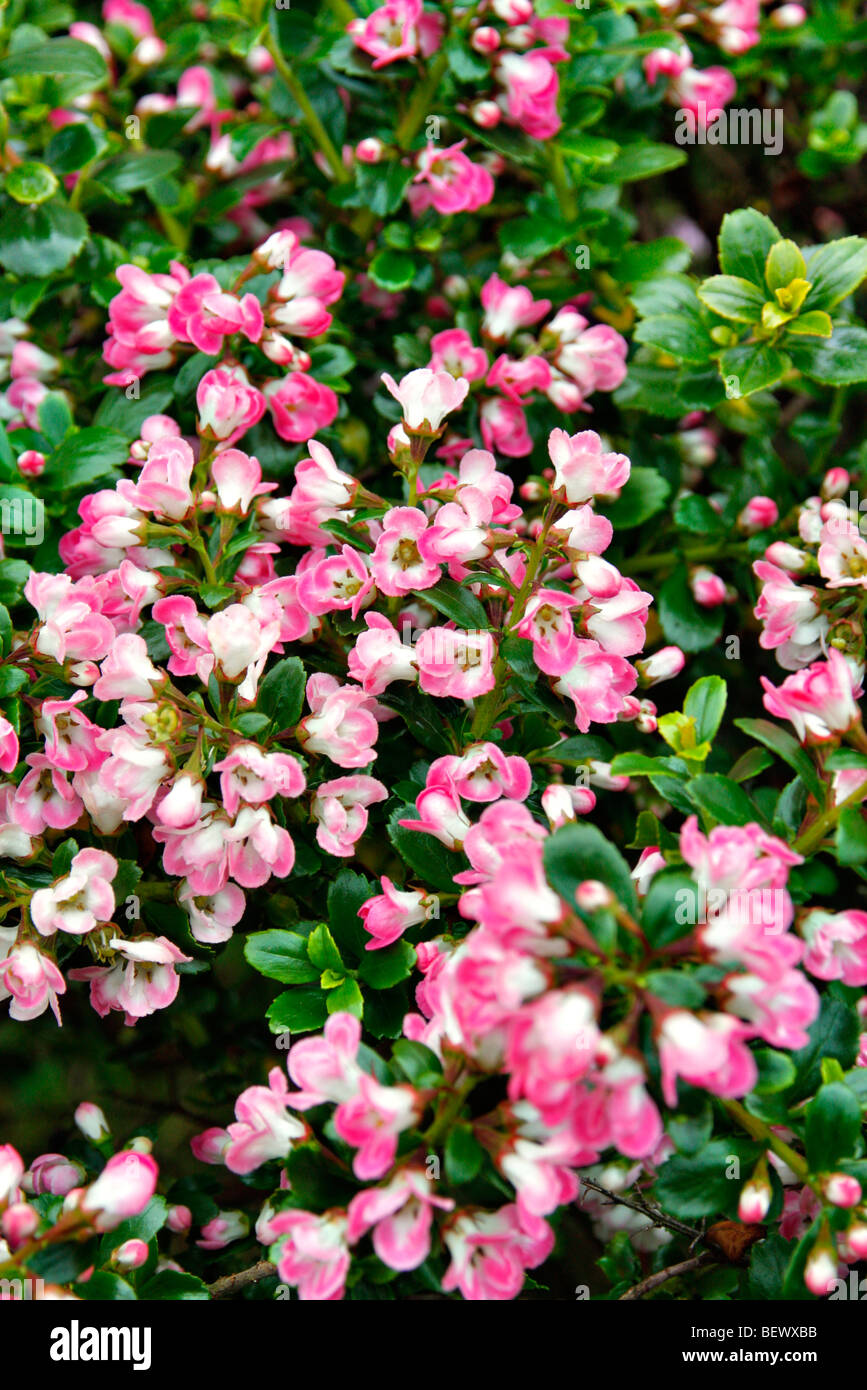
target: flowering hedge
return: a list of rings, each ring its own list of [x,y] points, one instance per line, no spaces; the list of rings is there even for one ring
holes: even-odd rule
[[[105,0],[102,8],[20,4],[5,11],[0,68],[0,416],[0,702],[0,1051],[15,1082],[0,1144],[0,1275],[5,1293],[82,1300],[516,1298],[835,1298],[867,1251],[867,993],[867,737],[861,721],[867,567],[864,527],[867,240],[858,235],[867,140],[845,62],[867,39],[853,5],[690,0],[293,3]]]

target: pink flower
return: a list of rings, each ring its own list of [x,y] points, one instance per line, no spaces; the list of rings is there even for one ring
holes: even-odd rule
[[[437,1196],[426,1173],[418,1168],[402,1167],[392,1179],[383,1186],[360,1192],[351,1200],[348,1209],[347,1240],[354,1245],[368,1230],[373,1229],[373,1247],[379,1259],[390,1268],[401,1271],[415,1269],[424,1262],[430,1252],[430,1234],[434,1209],[451,1210],[454,1206],[452,1199]]]
[[[678,1076],[721,1097],[742,1096],[752,1089],[758,1076],[755,1061],[745,1042],[751,1031],[745,1024],[725,1014],[696,1015],[680,1008],[667,1013],[658,1029],[657,1040],[662,1071],[662,1092],[667,1105],[674,1106],[677,1102],[676,1081]]]
[[[233,825],[226,833],[228,848],[228,873],[243,888],[253,888],[263,886],[271,876],[285,878],[291,873],[295,860],[295,847],[287,830],[274,822],[268,808],[243,806]]]
[[[422,554],[419,543],[427,528],[427,518],[422,511],[411,507],[395,507],[386,512],[382,519],[382,529],[370,560],[371,571],[377,588],[387,596],[403,596],[415,590],[432,587],[440,578],[442,573],[439,562]]]
[[[490,398],[483,401],[480,408],[480,428],[486,448],[509,457],[520,458],[532,453],[532,439],[528,430],[525,412],[517,401],[500,398]]]
[[[726,602],[727,590],[725,581],[706,566],[699,566],[692,571],[689,581],[692,594],[698,604],[703,607],[712,608]]]
[[[559,82],[555,69],[541,49],[526,53],[503,52],[499,57],[496,66],[496,77],[505,89],[506,110],[510,119],[535,140],[547,140],[558,132],[562,124],[557,112]]]
[[[266,406],[266,399],[262,392],[250,384],[245,371],[240,365],[229,367],[218,367],[206,372],[199,382],[196,393],[199,427],[203,434],[226,445],[234,443],[263,417]]]
[[[76,691],[68,700],[48,699],[43,701],[36,721],[36,727],[45,737],[45,754],[56,766],[66,771],[81,771],[100,761],[96,740],[102,730],[75,707],[87,697],[85,691]],[[0,770],[11,771],[17,763],[18,751],[17,739],[12,731],[14,742],[14,754],[8,767],[0,757]],[[0,723],[0,740],[5,735]],[[4,754],[6,763],[10,758]]]
[[[766,709],[776,717],[789,719],[793,724],[801,743],[820,743],[829,741],[851,729],[860,719],[860,712],[854,696],[861,690],[853,691],[853,680],[848,663],[836,648],[830,647],[826,661],[818,662],[786,678],[780,687],[774,687],[766,677],[760,678],[765,691],[763,702]]]
[[[373,939],[365,944],[367,950],[381,949],[392,944],[400,938],[407,929],[428,919],[432,909],[436,904],[436,899],[417,890],[400,890],[384,875],[381,880],[382,894],[369,898],[359,910],[358,915],[362,918],[365,929]]]
[[[442,215],[474,211],[492,201],[495,189],[493,177],[484,166],[473,164],[463,152],[465,140],[446,148],[438,148],[431,143],[415,158],[418,170],[409,194],[413,212],[417,217],[431,204]]]
[[[0,960],[0,999],[11,998],[8,1016],[20,1022],[39,1017],[49,1006],[59,1024],[61,1020],[57,997],[65,992],[66,984],[62,973],[54,961],[41,953],[35,945],[28,941],[13,945],[8,954]]]
[[[785,570],[765,560],[754,562],[754,570],[763,585],[754,613],[764,624],[758,641],[763,648],[775,650],[778,663],[786,670],[798,669],[816,658],[822,652],[822,640],[828,628],[828,618],[821,612],[817,589],[797,583]]]
[[[224,1152],[223,1160],[230,1171],[242,1175],[250,1173],[269,1160],[286,1157],[295,1143],[303,1139],[309,1133],[306,1123],[287,1111],[289,1096],[286,1078],[280,1069],[276,1067],[269,1070],[267,1087],[258,1085],[249,1087],[240,1094],[235,1105],[236,1122],[228,1126],[230,1141]]]
[[[452,1260],[442,1282],[443,1291],[459,1290],[464,1298],[471,1301],[500,1301],[514,1299],[524,1286],[524,1270],[541,1264],[551,1252],[554,1242],[554,1233],[543,1219],[522,1216],[517,1206],[508,1205],[495,1212],[473,1209],[459,1210],[444,1229],[444,1241]]]
[[[420,368],[410,372],[402,378],[399,384],[386,372],[380,376],[390,393],[402,406],[404,428],[410,433],[429,437],[436,436],[443,427],[446,416],[463,404],[470,385],[464,378],[456,379],[448,372],[433,371],[428,368]]]
[[[109,1159],[100,1175],[86,1190],[81,1200],[81,1210],[97,1214],[94,1224],[97,1231],[110,1231],[128,1218],[139,1215],[147,1206],[155,1192],[158,1173],[157,1163],[150,1154],[128,1151],[114,1155]]]
[[[834,914],[818,908],[809,911],[800,923],[800,930],[807,943],[802,966],[821,980],[841,979],[848,986],[867,986],[867,913],[853,908]]]
[[[340,1103],[351,1098],[355,1093],[362,1073],[356,1061],[356,1056],[361,1039],[361,1025],[358,1019],[343,1010],[329,1015],[320,1035],[300,1040],[292,1045],[287,1060],[287,1067],[290,1078],[301,1090],[291,1095],[290,1103],[295,1108],[304,1110],[328,1101]]]
[[[265,383],[264,392],[277,434],[283,439],[293,443],[307,441],[320,430],[332,424],[338,413],[338,401],[334,391],[299,370],[280,380],[271,380]]]
[[[528,327],[536,323],[546,315],[552,306],[549,300],[534,301],[529,290],[522,286],[514,287],[508,285],[495,273],[486,282],[481,291],[481,302],[485,312],[482,328],[484,334],[495,341],[504,342],[515,334],[519,328]]]
[[[211,616],[206,625],[207,639],[220,673],[225,680],[232,682],[242,681],[239,692],[245,700],[255,697],[256,685],[268,655],[279,640],[280,622],[277,617],[260,619],[245,604],[233,603]]]
[[[237,449],[230,448],[218,453],[211,465],[211,473],[215,483],[221,509],[228,512],[237,511],[244,516],[250,511],[254,498],[277,488],[278,483],[263,483],[261,467],[257,459],[248,455]]]
[[[642,685],[649,687],[678,675],[685,665],[685,656],[681,649],[675,646],[668,646],[657,651],[647,658],[636,663],[637,668],[641,677]]]
[[[19,755],[19,741],[13,725],[4,717],[0,715],[0,771],[7,773],[12,772],[18,763]],[[83,692],[79,698],[85,698]],[[45,707],[46,701],[43,705],[43,712]],[[51,749],[46,749],[49,754]]]
[[[431,627],[421,633],[416,644],[415,653],[421,688],[429,694],[440,697],[475,698],[493,689],[495,682],[493,668],[494,640],[490,632],[483,631],[473,632],[444,627]]]
[[[69,972],[69,978],[90,981],[90,1003],[100,1017],[104,1017],[113,1009],[125,1011],[125,1024],[132,1027],[137,1020],[171,1004],[177,995],[179,980],[174,968],[176,964],[192,960],[165,937],[144,937],[137,939],[112,938],[108,944],[120,958],[110,967],[93,966],[74,969]]]
[[[93,686],[93,691],[98,699],[106,701],[115,699],[152,698],[154,694],[166,681],[165,673],[157,669],[149,659],[145,640],[136,634],[128,633],[116,637],[110,651],[101,663],[100,676]]]
[[[487,742],[469,746],[461,756],[450,755],[434,760],[427,775],[429,785],[451,782],[460,797],[476,802],[493,802],[503,796],[522,801],[530,792],[532,777],[530,765],[523,757],[505,755],[496,743]]]
[[[204,896],[196,893],[191,883],[185,879],[178,893],[178,899],[190,915],[190,932],[196,940],[208,945],[219,944],[231,938],[234,926],[242,919],[245,909],[245,896],[242,890],[233,883],[228,883],[216,893]]]
[[[354,1095],[340,1104],[334,1114],[335,1130],[343,1140],[359,1150],[353,1161],[353,1171],[360,1180],[375,1180],[381,1178],[393,1165],[397,1150],[398,1135],[416,1124],[423,1107],[422,1100],[410,1085],[384,1085],[366,1073],[360,1073]]]
[[[462,810],[458,793],[451,784],[429,785],[415,799],[419,820],[402,819],[399,823],[404,828],[418,830],[433,836],[450,849],[460,848],[470,827],[470,822]]]
[[[771,982],[756,974],[735,974],[727,977],[725,984],[729,994],[724,1008],[751,1024],[758,1035],[773,1046],[790,1049],[804,1048],[809,1040],[807,1029],[818,1015],[820,1002],[818,993],[798,969],[785,971]]]
[[[572,612],[580,603],[573,595],[556,590],[541,588],[526,603],[523,615],[515,630],[518,636],[532,641],[534,659],[539,669],[549,675],[563,675],[577,660],[580,649],[574,626]]]
[[[168,350],[174,346],[176,337],[168,322],[168,313],[177,294],[190,279],[189,272],[178,262],[171,262],[170,274],[151,275],[133,264],[121,265],[115,273],[122,289],[109,303],[108,339],[103,350],[105,359],[111,366],[128,368],[134,359],[143,358],[144,370],[168,365],[171,360]],[[124,373],[121,380],[105,378],[111,384],[129,384]]]
[[[89,577],[74,583],[67,574],[50,575],[33,571],[24,586],[24,595],[37,612],[41,624],[36,639],[36,650],[46,656],[52,657],[60,664],[84,659],[99,660],[109,649],[117,636],[113,624],[101,613],[102,597]]]
[[[64,772],[54,766],[48,758],[40,754],[29,754],[25,760],[30,768],[14,792],[14,797],[7,807],[16,826],[31,836],[39,835],[46,826],[56,829],[67,829],[77,821],[83,810],[82,802]],[[17,843],[14,847],[24,850],[23,844]],[[21,837],[14,835],[13,840],[18,843]]]
[[[46,1153],[35,1159],[22,1184],[26,1190],[37,1195],[48,1194],[59,1196],[65,1196],[73,1189],[80,1186],[86,1177],[86,1172],[80,1165],[72,1162],[62,1154]]]
[[[108,853],[97,849],[87,848],[78,852],[73,858],[66,876],[56,881],[52,887],[39,889],[33,895],[30,905],[31,919],[42,936],[54,935],[59,930],[75,935],[84,935],[92,930],[100,923],[110,921],[115,909],[115,898],[111,883],[117,874],[118,866],[116,859]]]
[[[606,653],[597,642],[579,639],[577,643],[578,650],[575,662],[554,684],[554,690],[572,699],[575,707],[577,728],[584,734],[588,731],[591,723],[610,723],[616,721],[623,708],[624,700],[635,687],[637,680],[635,669],[624,658]]]
[[[195,1243],[201,1248],[207,1250],[221,1250],[233,1241],[244,1238],[248,1234],[250,1225],[248,1217],[242,1211],[221,1211],[202,1227],[202,1238]]]
[[[356,619],[361,609],[375,599],[374,583],[364,556],[350,545],[343,544],[339,553],[316,560],[306,566],[299,576],[298,599],[308,612],[317,615],[333,611],[348,611]]]
[[[156,601],[152,608],[152,618],[165,626],[165,637],[172,654],[167,661],[168,669],[172,674],[181,676],[195,674],[205,683],[213,667],[214,658],[210,650],[206,622],[199,614],[193,599],[185,595],[176,595]]]
[[[570,437],[564,430],[554,429],[549,436],[548,452],[555,469],[553,489],[572,505],[585,502],[597,495],[615,492],[624,486],[630,475],[630,462],[625,455],[604,452],[601,439],[594,431],[582,431]]]
[[[16,1149],[10,1144],[0,1145],[0,1202],[4,1203],[17,1201],[19,1183],[25,1172],[25,1165]]]
[[[334,1301],[342,1299],[351,1258],[346,1243],[346,1216],[342,1211],[327,1212],[320,1216],[296,1209],[289,1209],[277,1213],[271,1223],[271,1230],[278,1235],[275,1253],[278,1275],[281,1281],[297,1288],[300,1301]]]
[[[347,768],[367,766],[376,756],[374,745],[378,736],[378,724],[371,710],[372,699],[359,687],[340,684],[335,677],[321,673],[313,676],[307,681],[306,696],[312,713],[300,721],[295,735],[306,751],[327,756],[339,766]]]
[[[325,852],[340,857],[353,856],[355,843],[365,832],[368,821],[367,807],[388,798],[387,789],[373,777],[356,774],[323,783],[317,788],[311,808],[311,814],[317,822],[316,838],[319,845]]]
[[[417,676],[413,646],[402,640],[401,635],[383,614],[370,613],[365,616],[368,631],[359,634],[348,658],[349,673],[369,695],[380,695],[393,680],[415,680]]]
[[[411,58],[419,53],[427,57],[439,47],[444,20],[441,15],[423,12],[421,0],[387,0],[384,4],[362,19],[351,20],[346,29],[356,45],[373,58],[372,68],[376,69],[398,60]]]
[[[306,781],[300,763],[290,755],[277,752],[267,753],[253,743],[236,743],[224,759],[214,764],[214,771],[220,773],[221,796],[226,812],[234,817],[242,802],[251,805],[261,805],[278,795],[284,797],[297,797],[305,790]]]
[[[463,378],[470,382],[480,379],[485,375],[488,367],[488,356],[484,348],[474,346],[468,333],[461,329],[449,329],[436,334],[431,338],[430,344],[432,355],[428,367],[435,372],[448,372],[456,378]]]

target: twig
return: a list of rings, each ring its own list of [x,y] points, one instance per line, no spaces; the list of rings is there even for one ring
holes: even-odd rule
[[[276,1265],[266,1260],[261,1260],[252,1266],[233,1274],[221,1277],[207,1288],[212,1299],[219,1299],[233,1296],[236,1292],[252,1284],[256,1283],[277,1273]]]
[[[662,1270],[646,1278],[625,1292],[618,1301],[634,1301],[639,1299],[656,1288],[674,1278],[693,1271],[713,1261],[713,1256],[710,1252],[706,1251],[698,1256],[686,1260]]]
[[[688,1236],[693,1240],[702,1234],[695,1229],[668,1216],[660,1210],[641,1200],[634,1200],[613,1192],[590,1179],[582,1176],[581,1181],[582,1185],[605,1196],[613,1203],[623,1205],[642,1214],[649,1218],[653,1226],[669,1229],[678,1234]]]

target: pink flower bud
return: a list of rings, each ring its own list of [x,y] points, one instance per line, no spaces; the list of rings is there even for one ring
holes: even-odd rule
[[[616,901],[614,895],[606,885],[598,880],[586,880],[578,884],[575,893],[575,899],[580,911],[584,913],[589,913],[612,908]]]
[[[635,662],[643,685],[649,687],[674,677],[683,669],[685,662],[685,655],[678,646],[668,646],[653,653],[651,657]]]
[[[105,1115],[99,1106],[91,1102],[82,1102],[76,1109],[74,1113],[75,1124],[84,1135],[93,1142],[97,1143],[110,1135],[110,1130]]]
[[[470,40],[471,46],[477,53],[488,54],[495,52],[500,46],[500,35],[498,30],[491,26],[482,26],[474,31]]]
[[[112,1252],[111,1261],[119,1268],[129,1270],[138,1268],[146,1262],[149,1252],[147,1243],[140,1239],[133,1238],[123,1243]]]
[[[798,27],[807,20],[807,12],[802,5],[795,3],[786,3],[774,10],[769,17],[771,25],[778,29],[786,29]]]
[[[856,1178],[840,1172],[829,1175],[825,1180],[823,1187],[824,1195],[831,1204],[838,1207],[849,1208],[858,1205],[862,1198],[862,1188]]]
[[[111,1230],[127,1218],[141,1213],[154,1195],[158,1174],[157,1162],[150,1155],[127,1150],[110,1158],[99,1177],[84,1192],[80,1204],[82,1209],[96,1214],[95,1227],[101,1231]]]
[[[375,137],[368,137],[360,141],[355,148],[356,158],[361,162],[367,164],[376,164],[381,161],[385,148],[384,142],[380,139]]]
[[[472,104],[469,109],[469,114],[476,125],[483,129],[492,129],[498,125],[502,117],[502,111],[496,102],[488,100],[482,100]]]
[[[726,599],[726,586],[724,580],[706,567],[699,567],[693,571],[690,577],[690,587],[695,600],[700,606],[711,608],[721,605]]]
[[[738,524],[744,530],[751,533],[773,526],[778,519],[779,513],[776,502],[771,498],[763,496],[754,496],[744,507],[738,517]]]
[[[856,1221],[846,1230],[846,1241],[853,1255],[859,1260],[867,1259],[867,1223]]]
[[[836,1252],[827,1225],[824,1225],[811,1251],[805,1266],[804,1279],[806,1286],[815,1296],[823,1296],[829,1293],[837,1276],[838,1261]]]
[[[0,1220],[0,1229],[11,1250],[15,1250],[28,1241],[38,1227],[40,1218],[36,1209],[25,1202],[19,1202],[8,1207]]]
[[[799,549],[788,542],[782,541],[774,541],[766,550],[765,557],[769,562],[791,573],[796,573],[806,568],[811,561],[808,552]]]
[[[826,473],[821,486],[821,496],[825,501],[844,497],[846,492],[850,485],[850,474],[844,467],[833,467]]]
[[[44,471],[46,464],[46,459],[45,455],[35,450],[25,450],[18,458],[18,469],[24,476],[39,476]]]
[[[184,1234],[189,1230],[192,1224],[192,1213],[188,1207],[181,1205],[169,1206],[166,1223],[167,1227],[176,1234]]]
[[[750,1178],[740,1193],[738,1211],[738,1219],[747,1224],[755,1224],[763,1221],[770,1207],[772,1196],[772,1190],[768,1177],[766,1161],[762,1157],[757,1164]]]

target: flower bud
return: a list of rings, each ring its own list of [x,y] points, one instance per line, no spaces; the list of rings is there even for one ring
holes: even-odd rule
[[[149,1252],[147,1243],[140,1239],[133,1238],[128,1240],[115,1249],[112,1253],[111,1260],[118,1268],[128,1270],[138,1268],[146,1262]]]
[[[816,1241],[807,1259],[804,1274],[804,1280],[808,1290],[817,1296],[823,1296],[829,1293],[837,1276],[838,1262],[836,1250],[827,1223],[824,1222]]]
[[[779,516],[779,512],[776,502],[771,498],[764,496],[755,496],[749,500],[738,516],[738,525],[746,532],[753,533],[775,525]]]
[[[91,1102],[81,1102],[74,1112],[74,1119],[75,1123],[84,1136],[96,1144],[110,1135],[110,1130],[105,1115],[99,1106]]]
[[[766,1160],[762,1157],[757,1164],[750,1178],[741,1191],[738,1208],[738,1219],[746,1224],[756,1224],[763,1221],[770,1207],[772,1196],[772,1191],[768,1176]]]
[[[845,468],[837,466],[832,468],[826,473],[821,486],[821,497],[827,501],[832,499],[844,497],[850,485],[850,474]]]
[[[845,1208],[853,1207],[859,1204],[862,1198],[862,1187],[855,1177],[839,1172],[831,1173],[824,1181],[823,1192],[826,1200],[835,1206]]]
[[[772,26],[778,29],[786,29],[798,27],[807,20],[807,12],[802,5],[795,3],[786,3],[776,9],[770,14],[769,19]]]
[[[355,148],[355,156],[361,163],[373,165],[379,163],[382,159],[385,148],[384,142],[376,137],[368,137],[361,140]]]
[[[18,469],[24,476],[38,476],[44,471],[46,464],[46,456],[37,450],[24,450],[18,458]]]
[[[183,1234],[190,1230],[192,1223],[192,1213],[188,1207],[181,1205],[175,1205],[168,1208],[166,1223],[168,1229],[177,1234]]]
[[[38,1227],[40,1218],[36,1208],[25,1202],[20,1202],[9,1206],[0,1219],[0,1232],[13,1251],[28,1241]]]
[[[81,1209],[96,1214],[95,1227],[101,1231],[113,1230],[123,1220],[141,1213],[154,1195],[158,1173],[157,1163],[150,1155],[129,1149],[110,1158],[99,1176],[83,1193],[80,1202]]]
[[[469,114],[476,125],[483,129],[492,129],[498,125],[502,117],[502,111],[496,102],[488,100],[481,100],[472,104],[469,109]]]
[[[659,650],[646,659],[636,661],[635,664],[640,676],[642,685],[648,687],[677,676],[684,667],[685,657],[680,648],[672,645]]]
[[[612,908],[616,902],[614,894],[604,883],[598,880],[585,880],[578,885],[575,891],[575,899],[580,911],[584,913],[591,913]]]
[[[788,572],[795,573],[802,571],[810,565],[811,558],[808,552],[799,549],[788,542],[782,541],[774,541],[767,549],[765,553],[765,559],[771,563]]]
[[[706,567],[697,567],[690,576],[690,588],[696,603],[703,607],[710,608],[717,607],[726,601],[726,586],[724,580]]]

